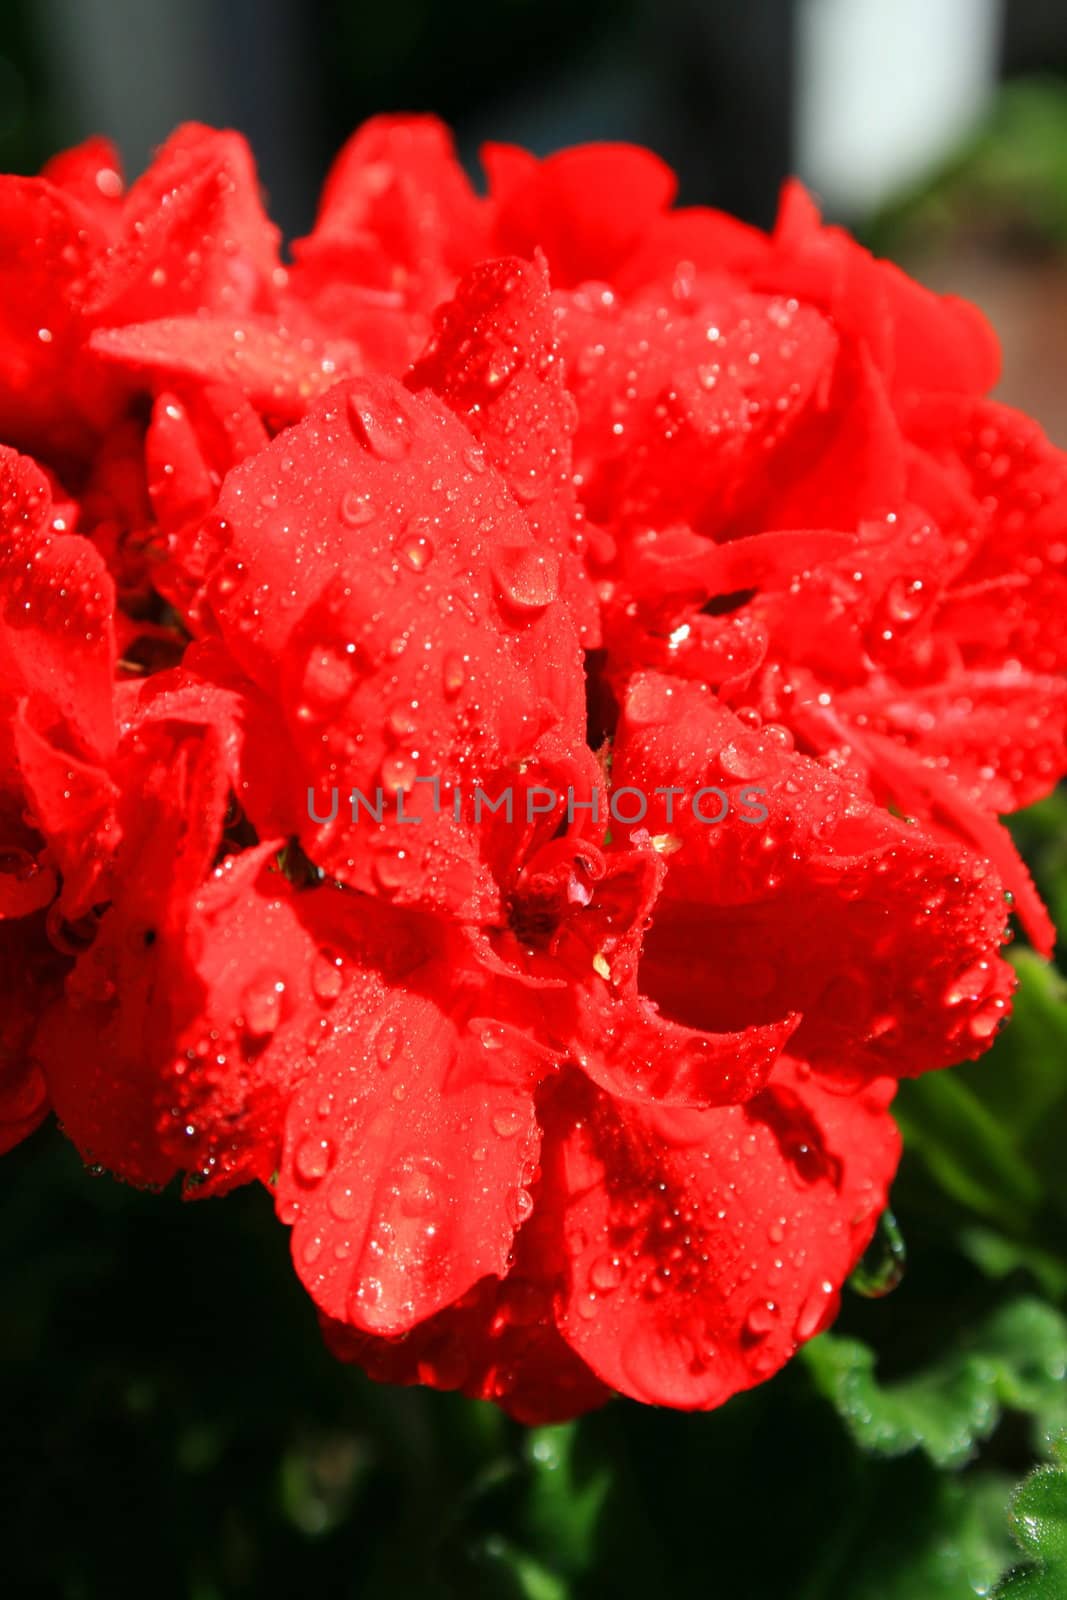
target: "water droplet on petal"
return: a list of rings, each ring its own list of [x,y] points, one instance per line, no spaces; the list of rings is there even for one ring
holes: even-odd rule
[[[778,1320],[779,1310],[775,1302],[768,1300],[758,1300],[749,1307],[743,1324],[742,1337],[745,1342],[758,1342],[764,1340],[773,1330]]]
[[[946,990],[943,998],[946,1005],[955,1006],[966,1000],[978,1001],[984,993],[989,982],[990,964],[987,960],[980,960],[953,981]]]
[[[318,646],[311,651],[306,664],[302,687],[305,697],[320,707],[332,707],[348,697],[351,691],[355,675],[354,652],[329,646]]]
[[[442,682],[445,696],[450,699],[458,695],[463,686],[466,679],[466,669],[462,659],[458,654],[450,653],[445,656],[442,669]]]
[[[408,1158],[402,1165],[395,1182],[401,1214],[409,1218],[426,1217],[439,1208],[439,1194],[434,1182],[436,1164],[429,1159],[415,1160]]]
[[[836,1308],[836,1297],[833,1284],[828,1280],[822,1280],[813,1288],[804,1301],[799,1312],[795,1326],[795,1337],[802,1342],[811,1338],[824,1329],[832,1319]]]
[[[398,461],[407,455],[411,444],[410,428],[406,418],[396,409],[383,410],[365,394],[354,390],[349,392],[347,403],[349,422],[354,436],[359,444],[381,459],[388,461]]]
[[[395,1023],[385,1023],[380,1027],[376,1037],[375,1048],[378,1061],[383,1068],[388,1067],[394,1060],[403,1041],[403,1035],[399,1026]]]
[[[388,756],[383,760],[381,770],[383,788],[394,793],[398,791],[409,792],[413,787],[417,773],[416,763],[408,755],[399,752]]]
[[[245,1032],[255,1039],[266,1039],[275,1032],[281,1020],[282,1000],[285,990],[285,982],[270,976],[262,976],[252,981],[245,989],[242,998],[242,1010]]]
[[[383,1285],[378,1278],[368,1277],[357,1281],[349,1299],[350,1313],[358,1327],[360,1319],[368,1309],[373,1309],[379,1305],[383,1297]]]
[[[969,1031],[975,1040],[984,1040],[989,1038],[1007,1021],[1008,1005],[1005,999],[997,997],[985,1002],[975,1013],[969,1023]]]
[[[338,514],[342,522],[353,528],[367,525],[376,517],[376,510],[368,494],[350,488],[343,494],[339,503]]]
[[[521,1111],[516,1108],[508,1107],[494,1112],[491,1118],[491,1126],[498,1137],[506,1139],[514,1137],[524,1125],[525,1119]]]
[[[409,533],[402,540],[398,548],[402,558],[410,569],[417,572],[423,571],[431,561],[434,551],[433,543],[429,537],[422,533]]]
[[[404,849],[387,849],[376,856],[374,863],[374,874],[379,887],[388,893],[397,893],[412,883],[418,870],[410,852]]]
[[[885,596],[885,610],[891,621],[901,624],[913,621],[920,616],[925,606],[924,586],[922,580],[897,577],[890,583]]]
[[[294,1157],[294,1166],[298,1177],[305,1183],[312,1184],[319,1182],[327,1173],[334,1160],[334,1150],[330,1141],[323,1137],[307,1136],[297,1147]]]
[[[596,1259],[590,1267],[589,1278],[593,1288],[601,1294],[610,1293],[621,1284],[623,1276],[623,1268],[619,1257],[605,1255]]]
[[[902,1280],[906,1268],[907,1252],[903,1237],[893,1214],[887,1210],[882,1213],[875,1235],[849,1279],[849,1287],[866,1298],[882,1298],[896,1288]]]
[[[311,981],[313,992],[322,1005],[331,1005],[339,996],[343,987],[343,959],[334,949],[322,948],[315,955],[312,966]]]
[[[64,919],[58,900],[50,906],[45,919],[45,930],[47,938],[54,948],[62,954],[77,957],[91,946],[95,939],[99,926],[98,917],[89,914],[72,922]]]
[[[338,1221],[349,1221],[355,1218],[360,1208],[360,1198],[351,1186],[342,1179],[335,1181],[328,1195],[329,1210]]]
[[[501,600],[521,612],[539,612],[556,599],[558,592],[559,558],[555,552],[538,549],[532,546],[504,546],[491,553],[491,569]]]

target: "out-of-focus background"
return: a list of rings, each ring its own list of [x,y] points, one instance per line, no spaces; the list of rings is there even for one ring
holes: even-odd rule
[[[631,139],[651,145],[679,171],[683,200],[712,202],[763,225],[772,221],[780,179],[796,171],[818,192],[831,216],[847,222],[932,284],[970,294],[990,313],[1005,339],[1004,397],[1036,413],[1059,442],[1067,442],[1067,388],[1058,379],[1067,351],[1067,9],[1050,0],[373,0],[6,0],[0,10],[0,169],[30,172],[55,149],[98,131],[114,137],[134,174],[177,121],[190,118],[241,128],[253,142],[275,217],[291,236],[310,227],[319,182],[333,153],[358,121],[381,109],[433,109],[452,121],[472,172],[483,138],[519,141],[540,153],[585,139]]]
[[[521,1430],[492,1408],[450,1395],[379,1389],[327,1356],[266,1194],[254,1189],[202,1206],[94,1180],[56,1129],[43,1129],[0,1164],[0,1596],[12,1600],[406,1599],[592,1600],[703,1595],[720,1600],[974,1600],[1019,1557],[1008,1533],[1008,1494],[1042,1452],[1035,1440],[1067,1421],[1067,1182],[1063,1159],[1067,992],[1053,970],[1025,958],[1015,1020],[985,1063],[907,1083],[896,1106],[908,1145],[893,1201],[909,1257],[905,1280],[890,1300],[876,1299],[900,1277],[904,1244],[884,1230],[834,1329],[773,1381],[700,1418],[618,1403],[575,1426]],[[1067,5],[1040,0],[0,0],[0,169],[31,173],[58,148],[100,131],[116,138],[132,176],[175,123],[192,117],[242,129],[252,141],[273,212],[289,236],[308,229],[328,161],[357,122],[380,109],[435,109],[452,123],[472,173],[482,139],[516,140],[541,153],[578,140],[614,138],[647,142],[677,169],[685,202],[709,201],[767,226],[783,176],[796,170],[819,194],[827,212],[931,284],[976,298],[997,325],[1006,348],[1002,396],[1037,415],[1061,445],[1067,431]],[[1062,932],[1067,935],[1067,799],[1061,793],[1024,815],[1016,831]]]

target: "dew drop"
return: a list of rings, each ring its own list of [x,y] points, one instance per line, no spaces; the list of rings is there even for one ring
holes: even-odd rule
[[[597,1291],[604,1294],[612,1292],[621,1284],[623,1276],[623,1268],[619,1257],[605,1255],[596,1259],[590,1267],[589,1276],[591,1286]]]
[[[330,1141],[323,1137],[308,1136],[300,1142],[295,1152],[294,1164],[297,1175],[303,1182],[310,1184],[318,1183],[329,1171],[334,1159],[334,1150]]]
[[[354,528],[366,525],[375,519],[376,511],[369,495],[350,488],[342,495],[338,509],[340,520],[348,526]]]
[[[925,604],[922,580],[898,577],[893,580],[886,591],[885,608],[888,617],[894,622],[902,624],[913,621],[921,615]]]
[[[349,422],[354,436],[360,445],[382,460],[395,462],[404,458],[410,449],[411,435],[407,420],[395,409],[384,412],[364,393],[354,390],[348,393],[347,406]]]
[[[491,1125],[495,1134],[500,1138],[507,1139],[514,1137],[520,1130],[524,1124],[525,1119],[522,1113],[516,1108],[503,1108],[493,1113],[491,1120]]]
[[[429,564],[435,551],[432,542],[425,534],[408,534],[399,546],[399,553],[409,568],[416,572],[422,572]]]
[[[324,1005],[331,1005],[339,996],[343,987],[343,958],[334,950],[325,947],[317,951],[312,964],[311,985],[316,998]]]
[[[95,939],[99,925],[97,917],[90,914],[71,922],[63,917],[59,902],[55,901],[49,908],[45,921],[46,936],[53,947],[64,955],[77,957],[90,947]]]
[[[757,1300],[749,1307],[743,1324],[742,1337],[745,1342],[753,1343],[762,1341],[772,1332],[778,1320],[779,1312],[777,1305],[772,1300]]]
[[[953,981],[946,990],[943,997],[946,1006],[958,1005],[967,1000],[975,1001],[981,998],[988,984],[990,967],[988,961],[980,960]]]
[[[418,725],[410,704],[403,703],[396,706],[388,713],[386,721],[390,733],[398,739],[411,739],[417,734]]]
[[[329,646],[317,646],[310,652],[305,669],[302,686],[305,697],[320,707],[332,707],[349,696],[354,680],[354,669],[353,652],[345,648],[339,649]]]
[[[500,598],[507,604],[519,611],[533,613],[543,610],[556,598],[558,591],[559,557],[554,552],[541,550],[531,546],[504,546],[494,551],[491,558],[491,570]]]
[[[334,1181],[328,1195],[329,1210],[338,1221],[351,1221],[356,1217],[360,1208],[359,1196],[353,1188],[342,1180]]]
[[[385,1023],[379,1028],[375,1042],[375,1052],[380,1066],[386,1068],[393,1062],[403,1041],[402,1029],[395,1023]]]
[[[849,1279],[849,1287],[866,1298],[882,1298],[894,1290],[903,1279],[907,1262],[907,1251],[903,1236],[892,1212],[887,1210],[882,1213],[875,1235]]]
[[[409,1159],[402,1166],[395,1183],[400,1209],[403,1215],[409,1218],[427,1217],[439,1208],[439,1196],[434,1184],[433,1164],[428,1160],[422,1161]]]
[[[984,1040],[989,1038],[1007,1021],[1008,1009],[1006,1000],[998,997],[985,1002],[975,1013],[969,1022],[969,1031],[975,1040]]]
[[[269,976],[262,976],[252,981],[245,989],[242,998],[242,1010],[245,1032],[256,1040],[270,1037],[276,1030],[281,1020],[282,998],[285,991],[285,982]]]
[[[803,1342],[813,1337],[827,1326],[833,1315],[835,1307],[835,1296],[833,1284],[828,1280],[822,1280],[813,1288],[804,1301],[799,1312],[795,1326],[795,1335],[798,1340]]]
[[[394,793],[400,791],[409,792],[414,784],[417,771],[415,761],[408,755],[399,752],[388,756],[383,760],[381,768],[382,784],[385,789]]]
[[[445,656],[442,669],[442,683],[445,696],[450,699],[455,698],[461,690],[466,680],[466,670],[463,660],[458,654],[450,653]]]
[[[383,851],[374,861],[374,874],[379,887],[388,893],[397,893],[412,883],[417,869],[409,851],[402,849]]]
[[[349,1300],[350,1313],[358,1327],[360,1318],[368,1308],[375,1309],[381,1302],[384,1292],[382,1282],[374,1277],[368,1277],[357,1281]]]

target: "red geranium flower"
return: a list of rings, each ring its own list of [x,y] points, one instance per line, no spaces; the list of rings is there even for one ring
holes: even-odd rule
[[[827,1323],[885,1204],[899,1146],[889,1108],[895,1079],[980,1054],[1007,1013],[1006,888],[1039,946],[1050,938],[1045,913],[996,816],[1045,793],[1063,771],[1064,461],[1029,423],[985,400],[996,348],[977,312],[929,294],[819,220],[794,188],[770,237],[708,210],[672,211],[673,177],[649,152],[595,145],[548,159],[491,147],[488,197],[476,197],[434,120],[381,118],[359,131],[330,174],[315,229],[283,267],[239,136],[182,128],[126,196],[110,150],[95,141],[0,191],[9,254],[0,340],[0,437],[0,475],[0,750],[1,1147],[31,1131],[50,1101],[85,1158],[133,1182],[210,1195],[253,1180],[269,1189],[332,1348],[385,1380],[458,1387],[532,1421],[572,1416],[617,1392],[678,1407],[709,1407],[770,1375]]]

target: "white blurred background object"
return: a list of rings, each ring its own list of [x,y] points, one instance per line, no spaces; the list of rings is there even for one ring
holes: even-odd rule
[[[800,0],[797,18],[794,115],[794,148],[797,173],[822,197],[828,211],[846,218],[866,213],[902,185],[920,177],[974,125],[988,104],[996,83],[1001,25],[1001,0]]]

